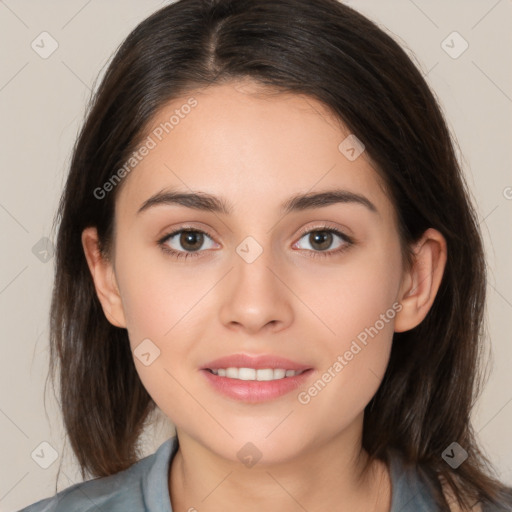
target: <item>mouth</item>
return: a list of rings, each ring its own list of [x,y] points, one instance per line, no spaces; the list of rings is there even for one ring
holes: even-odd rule
[[[236,354],[209,362],[200,369],[207,381],[214,390],[224,396],[240,402],[255,403],[270,401],[288,394],[304,384],[314,372],[313,368],[287,359],[271,355],[263,355],[251,356],[244,354]]]
[[[253,368],[243,367],[239,368],[235,367],[229,367],[227,368],[206,368],[206,370],[217,376],[246,381],[271,381],[294,377],[308,370],[297,370],[281,368],[271,369],[273,368]]]

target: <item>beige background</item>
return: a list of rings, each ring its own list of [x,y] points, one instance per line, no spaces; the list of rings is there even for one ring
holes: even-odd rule
[[[53,494],[59,463],[63,463],[58,482],[58,491],[81,480],[68,445],[64,445],[61,418],[50,385],[44,390],[48,366],[48,313],[53,274],[53,258],[42,262],[31,249],[44,237],[48,237],[69,162],[71,149],[95,80],[117,46],[138,23],[163,4],[156,1],[106,1],[90,0],[46,1],[0,0],[0,68],[1,156],[0,221],[2,236],[0,275],[1,348],[0,371],[0,511],[13,511]],[[459,143],[468,180],[474,194],[484,234],[490,269],[488,292],[489,341],[493,354],[490,378],[474,413],[474,427],[503,481],[512,484],[512,377],[510,369],[512,358],[511,330],[512,326],[512,239],[511,235],[512,201],[511,145],[512,121],[512,73],[509,56],[512,45],[512,4],[510,0],[449,1],[402,0],[386,1],[354,1],[347,2],[387,29],[416,59],[439,99]],[[147,433],[145,440],[146,454],[152,453],[173,431],[164,416],[159,428]],[[45,30],[59,43],[56,51],[44,60],[30,45]],[[39,452],[44,441],[56,450],[56,461],[44,470],[30,455]],[[463,49],[464,41],[470,46],[457,58],[450,57]],[[44,454],[53,453],[46,444]]]

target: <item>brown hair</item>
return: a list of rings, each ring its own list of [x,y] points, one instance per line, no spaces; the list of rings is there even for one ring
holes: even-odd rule
[[[126,330],[109,324],[99,303],[81,244],[81,233],[88,225],[97,227],[102,252],[108,259],[113,240],[114,204],[121,185],[98,200],[92,192],[110,179],[136,147],[159,108],[188,91],[234,79],[249,78],[277,91],[308,95],[322,102],[361,140],[384,181],[396,208],[401,240],[405,247],[417,240],[429,226],[441,231],[447,242],[447,261],[441,285],[428,315],[414,330],[394,334],[390,362],[380,387],[364,411],[363,446],[372,459],[387,460],[390,449],[398,450],[431,488],[442,511],[449,510],[439,479],[446,479],[461,506],[468,507],[477,501],[493,503],[512,502],[512,493],[490,474],[491,463],[479,449],[469,416],[482,384],[481,368],[486,282],[486,268],[478,223],[442,112],[421,74],[401,47],[378,26],[346,5],[331,0],[182,0],[164,7],[139,24],[119,47],[95,94],[75,146],[69,173],[55,221],[61,220],[56,245],[56,268],[50,320],[50,371],[54,382],[57,361],[59,365],[61,407],[68,436],[84,477],[87,472],[94,476],[106,476],[127,468],[138,460],[138,441],[155,404],[143,386],[136,371]],[[469,458],[454,472],[440,455],[455,440],[469,453]]]

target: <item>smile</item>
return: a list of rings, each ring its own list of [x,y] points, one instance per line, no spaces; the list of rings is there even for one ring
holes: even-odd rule
[[[247,381],[270,381],[293,377],[300,374],[306,370],[297,370],[277,368],[276,369],[268,368],[259,368],[259,369],[244,367],[236,368],[238,367],[230,367],[226,368],[209,369],[213,374],[222,377]]]

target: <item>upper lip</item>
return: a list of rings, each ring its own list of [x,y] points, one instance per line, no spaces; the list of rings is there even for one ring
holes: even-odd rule
[[[263,369],[267,368],[276,369],[285,369],[299,371],[309,369],[312,367],[292,361],[289,359],[269,354],[258,355],[236,354],[222,357],[209,362],[204,365],[201,369],[214,369],[234,367],[237,368],[246,368]]]

